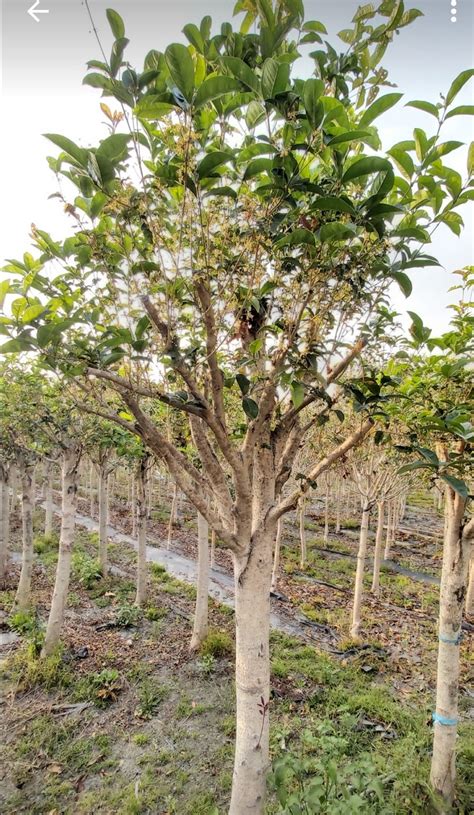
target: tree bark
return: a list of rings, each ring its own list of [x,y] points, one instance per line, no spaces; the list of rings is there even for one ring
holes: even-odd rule
[[[273,533],[262,531],[253,535],[249,561],[234,559],[235,579],[236,661],[236,734],[233,785],[229,815],[259,815],[263,814],[267,774],[269,766],[269,722],[270,672],[269,647],[270,613],[270,589]]]
[[[430,780],[433,788],[450,810],[454,798],[455,788],[455,752],[457,732],[459,682],[459,658],[462,618],[470,558],[471,541],[474,536],[474,518],[463,527],[466,500],[448,487],[445,491],[445,512],[447,516],[446,536],[444,541],[440,593],[439,632],[436,709],[433,715],[434,723],[433,751]]]
[[[11,494],[10,513],[15,512],[17,504],[18,496],[18,470],[16,464],[12,464],[10,468],[9,475],[9,479],[11,487]]]
[[[30,464],[23,464],[21,470],[22,500],[22,563],[20,577],[14,603],[15,608],[19,609],[23,609],[27,608],[30,602],[31,588],[31,582],[33,566],[33,514],[34,502],[33,485],[34,467]]]
[[[329,540],[329,499],[330,497],[329,482],[326,474],[325,504],[324,531],[324,543],[327,544]]]
[[[378,597],[380,586],[380,569],[382,557],[383,536],[385,509],[385,501],[378,501],[378,517],[374,552],[373,575],[371,590]]]
[[[108,532],[107,528],[108,516],[108,474],[106,468],[100,466],[99,473],[98,498],[99,506],[99,564],[104,577],[108,571]]]
[[[53,467],[51,463],[48,463],[46,471],[45,490],[45,522],[44,533],[46,537],[51,537],[53,530]]]
[[[208,603],[209,581],[209,530],[208,523],[200,513],[198,513],[198,549],[196,599],[194,618],[193,631],[190,646],[191,651],[197,650],[207,635],[208,631]]]
[[[9,475],[6,467],[0,467],[0,580],[4,579],[7,569],[10,525],[10,507],[9,484]]]
[[[51,606],[42,653],[42,657],[51,655],[59,643],[60,636],[64,621],[64,613],[69,587],[73,544],[74,540],[80,455],[80,445],[72,444],[63,452],[62,473],[62,493],[61,526],[57,567]]]
[[[336,514],[335,533],[339,535],[341,528],[341,485],[340,480],[338,480],[336,490]]]
[[[147,598],[147,570],[146,553],[147,519],[148,515],[147,508],[147,500],[146,477],[147,458],[139,462],[138,471],[137,469],[135,496],[136,496],[136,504],[134,508],[134,516],[136,517],[137,535],[137,579],[135,603],[138,607],[142,607],[145,603]]]
[[[366,557],[368,536],[370,509],[369,503],[365,502],[363,506],[360,531],[359,548],[357,558],[357,565],[355,581],[353,608],[352,618],[351,635],[354,639],[359,638],[361,619],[360,620],[363,589],[363,581]]]
[[[90,511],[90,515],[93,519],[95,511],[95,470],[93,462],[91,460],[89,471],[89,491]]]
[[[469,574],[468,586],[466,598],[466,616],[474,617],[474,552],[471,552],[471,556]]]
[[[271,580],[271,591],[275,591],[277,587],[279,572],[281,541],[283,519],[281,517],[278,519],[274,551],[273,560],[273,564]]]
[[[393,503],[391,500],[388,505],[387,515],[386,534],[384,555],[384,559],[386,560],[390,559],[392,538],[391,540],[392,530],[392,521],[394,509],[393,508]]]
[[[172,537],[172,533],[173,527],[176,521],[176,512],[177,506],[178,488],[176,482],[174,485],[173,496],[170,510],[170,514],[168,530],[167,549],[169,550],[171,546]]]
[[[307,543],[306,539],[305,518],[305,510],[306,502],[304,497],[300,498],[299,511],[299,522],[300,544],[300,564],[301,568],[305,568],[307,560]]]

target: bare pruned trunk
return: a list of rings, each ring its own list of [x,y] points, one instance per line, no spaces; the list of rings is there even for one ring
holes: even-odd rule
[[[137,576],[135,605],[141,607],[146,603],[147,595],[147,568],[146,553],[147,519],[148,515],[147,508],[147,485],[146,472],[148,457],[144,457],[140,462],[137,469],[135,494],[136,498],[136,504],[134,510],[134,517],[136,517],[137,537]]]
[[[263,812],[267,775],[269,767],[269,724],[270,662],[269,658],[270,588],[273,534],[259,530],[252,537],[249,561],[235,559],[236,680],[236,737],[233,782],[229,815],[259,815]]]
[[[196,599],[194,618],[193,631],[190,646],[191,651],[197,650],[207,635],[208,631],[208,603],[209,581],[209,527],[207,522],[202,515],[198,512],[198,549]]]
[[[357,558],[357,565],[355,581],[351,633],[352,638],[358,638],[360,633],[362,596],[363,592],[363,581],[367,549],[370,509],[369,503],[365,502],[363,506],[360,531],[359,548]]]
[[[7,569],[10,525],[10,507],[9,484],[9,474],[7,468],[0,465],[0,580],[4,579]]]
[[[278,579],[279,575],[280,555],[281,545],[282,525],[283,521],[280,517],[277,524],[277,526],[273,559],[273,564],[271,580],[271,591],[275,591],[277,587]]]
[[[76,444],[72,444],[64,450],[62,466],[62,487],[61,526],[58,557],[55,582],[43,649],[42,656],[48,656],[53,653],[59,642],[64,620],[64,615],[69,587],[73,544],[74,542],[76,508],[77,504],[78,472],[80,458],[80,447]]]
[[[93,462],[91,460],[89,470],[89,492],[90,512],[90,516],[94,518],[95,510],[95,470]]]
[[[12,513],[16,511],[18,499],[18,469],[16,464],[11,464],[9,472],[9,478],[11,490],[10,512]]]
[[[52,463],[48,463],[46,468],[44,489],[45,487],[45,520],[44,533],[46,537],[50,537],[53,532],[53,467]]]
[[[391,552],[392,536],[392,522],[394,509],[392,500],[388,505],[387,515],[386,534],[384,555],[384,559],[386,560],[390,559]]]
[[[474,551],[471,551],[470,567],[469,572],[468,586],[467,590],[466,599],[466,606],[465,611],[467,616],[474,617]]]
[[[33,528],[34,488],[33,484],[34,468],[32,464],[24,463],[21,468],[22,502],[22,563],[19,583],[16,594],[14,604],[15,608],[22,609],[27,608],[30,602],[31,588],[31,582],[33,566]]]
[[[440,592],[439,633],[436,708],[433,715],[434,729],[433,754],[431,768],[431,784],[436,793],[441,796],[447,808],[451,808],[455,791],[455,756],[458,716],[459,672],[459,656],[463,608],[466,592],[472,538],[474,537],[474,518],[463,526],[466,500],[448,486],[445,491],[445,511],[447,518],[446,534],[444,542]]]
[[[327,544],[329,540],[329,501],[330,497],[329,482],[326,476],[325,502],[324,532],[324,543]]]
[[[307,561],[307,545],[305,523],[305,511],[306,503],[305,498],[301,498],[299,505],[299,522],[300,544],[300,564],[301,568],[305,568]]]
[[[104,468],[100,466],[99,473],[98,496],[99,508],[99,564],[104,577],[108,571],[108,531],[107,527],[108,521],[108,471]]]
[[[385,509],[385,501],[378,501],[378,514],[376,536],[375,543],[373,569],[373,576],[371,590],[377,597],[379,595],[380,583],[380,569],[382,557],[383,536]]]
[[[339,479],[337,483],[336,494],[336,512],[335,533],[339,535],[341,528],[341,484]]]
[[[170,512],[169,524],[168,528],[167,549],[170,549],[171,545],[173,528],[176,521],[176,517],[178,494],[178,488],[175,482],[174,487],[173,494]]]

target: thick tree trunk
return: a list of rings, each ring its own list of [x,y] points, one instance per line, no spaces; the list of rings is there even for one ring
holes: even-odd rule
[[[15,598],[14,606],[19,609],[23,609],[27,608],[30,602],[32,570],[33,570],[33,511],[34,505],[33,482],[34,470],[33,466],[27,464],[22,467],[21,474],[22,496],[22,564],[19,582]]]
[[[178,494],[178,488],[176,483],[175,483],[173,492],[173,496],[171,505],[169,523],[168,530],[167,549],[170,549],[171,545],[173,527],[176,521],[177,504]]]
[[[384,555],[384,559],[386,560],[390,559],[391,552],[392,534],[392,522],[394,509],[393,508],[393,503],[391,500],[388,505],[387,515],[386,534]]]
[[[281,545],[282,525],[283,521],[281,517],[278,521],[276,535],[274,550],[273,560],[273,564],[271,580],[271,591],[276,591],[278,580],[279,575],[280,555]]]
[[[146,550],[147,524],[146,474],[146,461],[140,463],[137,474],[135,494],[136,498],[136,504],[133,511],[136,518],[137,536],[137,579],[135,603],[138,607],[142,607],[145,603],[147,598],[147,573]]]
[[[431,784],[436,793],[440,795],[449,811],[454,798],[455,786],[455,752],[457,732],[459,680],[459,658],[462,618],[470,559],[471,540],[474,535],[474,518],[463,527],[466,500],[447,487],[445,495],[445,511],[447,515],[447,530],[444,542],[440,592],[439,633],[436,709],[433,715],[434,729],[433,754],[431,768]]]
[[[9,484],[8,474],[5,467],[0,469],[0,580],[4,579],[7,569],[9,541],[10,519],[10,507]]]
[[[325,512],[324,535],[324,543],[327,544],[329,540],[329,503],[330,495],[329,484],[326,479],[325,503]]]
[[[302,569],[306,566],[307,558],[307,543],[306,539],[305,518],[305,512],[306,502],[304,498],[301,497],[299,507],[299,522],[300,544],[300,565]]]
[[[98,497],[99,507],[99,564],[104,577],[108,571],[108,536],[107,532],[108,512],[108,475],[106,469],[100,467],[99,472]]]
[[[385,508],[385,503],[383,500],[378,502],[378,517],[374,552],[373,575],[371,590],[377,597],[379,595],[380,581],[380,569],[382,557],[383,535]]]
[[[234,769],[231,801],[229,815],[259,815],[263,814],[267,775],[269,767],[269,712],[270,682],[269,640],[270,618],[270,590],[273,534],[267,531],[253,534],[250,557],[247,563],[236,558],[234,563],[235,575],[236,663],[236,735]]]
[[[361,609],[363,589],[363,581],[366,557],[368,536],[370,509],[369,503],[364,503],[362,515],[360,531],[359,548],[357,558],[357,565],[355,581],[353,608],[352,618],[351,635],[354,639],[359,637],[361,620]]]
[[[53,468],[51,464],[48,464],[46,469],[45,492],[45,523],[44,532],[45,536],[50,537],[53,531]]]
[[[209,530],[208,523],[200,513],[198,513],[198,549],[196,599],[194,618],[193,632],[190,644],[190,650],[193,651],[198,649],[208,633],[208,604],[209,582]]]
[[[95,511],[95,470],[93,462],[91,460],[89,471],[89,493],[90,509],[90,513],[91,517],[94,517]]]
[[[11,493],[10,512],[14,513],[17,507],[18,495],[18,471],[17,467],[14,463],[10,468],[9,475],[9,479],[11,487]]]
[[[471,550],[471,557],[470,564],[468,585],[466,597],[466,615],[470,617],[474,617],[474,552]]]
[[[64,614],[69,586],[73,545],[74,541],[78,480],[78,470],[80,458],[80,448],[76,445],[72,445],[65,450],[63,455],[62,472],[62,493],[61,526],[57,567],[51,606],[42,653],[42,657],[51,655],[58,644],[64,620]]]
[[[339,535],[341,528],[341,484],[338,480],[336,491],[336,514],[335,533]]]

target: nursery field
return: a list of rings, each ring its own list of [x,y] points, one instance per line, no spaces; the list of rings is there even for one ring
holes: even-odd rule
[[[217,815],[225,812],[231,783],[234,730],[233,611],[228,605],[210,601],[208,635],[197,654],[189,654],[195,591],[191,583],[177,578],[183,558],[193,560],[197,544],[192,510],[182,502],[170,550],[166,550],[169,508],[152,508],[148,539],[150,560],[155,551],[168,551],[170,572],[156,562],[151,562],[149,599],[142,611],[134,605],[135,553],[130,545],[111,536],[109,547],[111,573],[104,579],[97,568],[97,534],[78,526],[75,538],[72,579],[65,618],[62,649],[41,664],[34,659],[34,649],[47,617],[57,555],[57,536],[36,535],[32,612],[9,615],[17,579],[16,555],[1,597],[2,719],[3,734],[1,812],[40,815],[88,813]],[[331,518],[329,542],[325,545],[318,506],[307,513],[308,562],[304,570],[299,566],[298,535],[294,517],[287,518],[282,541],[282,573],[271,605],[282,626],[299,626],[299,636],[273,629],[271,637],[271,772],[266,813],[282,813],[285,791],[299,788],[311,803],[315,778],[318,784],[318,810],[308,803],[308,813],[429,813],[432,801],[427,781],[430,756],[436,669],[438,587],[424,576],[440,574],[440,517],[420,496],[409,509],[392,551],[393,564],[417,575],[416,579],[383,567],[380,598],[371,597],[366,586],[362,643],[351,640],[348,633],[358,524],[349,518],[336,536]],[[469,814],[474,796],[472,765],[474,758],[473,625],[466,621],[461,648],[460,710],[457,813]],[[127,534],[130,516],[124,499],[111,504],[111,529]],[[226,554],[218,549],[211,579],[218,583],[229,568]],[[13,548],[19,550],[19,519],[13,517]],[[34,527],[42,530],[45,512],[37,506]],[[79,517],[85,517],[87,501],[79,501]],[[346,801],[339,797],[343,788],[351,789]]]

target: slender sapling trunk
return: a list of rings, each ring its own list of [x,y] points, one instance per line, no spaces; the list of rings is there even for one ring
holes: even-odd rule
[[[198,546],[196,600],[195,607],[193,630],[190,646],[191,651],[197,650],[207,635],[208,631],[208,603],[209,581],[209,530],[208,523],[200,513],[198,513]]]

